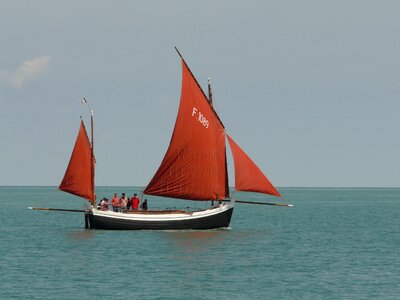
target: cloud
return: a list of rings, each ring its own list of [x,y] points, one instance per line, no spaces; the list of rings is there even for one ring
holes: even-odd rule
[[[51,57],[49,56],[43,56],[34,59],[25,61],[15,70],[10,72],[8,71],[0,71],[0,81],[6,83],[10,87],[19,91],[23,90],[29,82],[36,78],[47,70],[50,63]]]

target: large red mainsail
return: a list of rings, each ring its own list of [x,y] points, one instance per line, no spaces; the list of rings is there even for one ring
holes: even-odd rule
[[[235,187],[236,191],[258,192],[280,197],[280,194],[263,173],[243,150],[235,143],[231,137],[227,135],[228,139],[231,149],[234,160],[235,174]]]
[[[92,201],[95,201],[94,186],[94,159],[92,154],[92,150],[86,130],[83,121],[81,120],[80,128],[70,160],[69,164],[66,171],[63,179],[59,187],[60,190],[79,196]]]
[[[225,137],[224,127],[183,59],[182,60],[182,84],[180,105],[173,134],[166,154],[158,170],[144,191],[144,194],[194,200],[217,200],[229,197],[228,180],[227,175]]]

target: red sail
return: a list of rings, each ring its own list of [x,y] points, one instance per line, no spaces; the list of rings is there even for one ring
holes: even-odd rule
[[[215,112],[210,105],[206,97],[183,59],[182,62],[182,85],[180,105],[174,130],[167,152],[159,168],[144,192],[145,194],[193,200],[214,200],[223,199],[229,196],[226,161],[225,136],[224,128]]]
[[[243,150],[233,141],[231,137],[227,136],[232,152],[234,160],[235,172],[235,189],[239,191],[258,192],[280,197],[280,194],[263,173]]]
[[[93,179],[93,173],[94,160],[92,157],[92,151],[90,143],[83,121],[81,121],[80,129],[76,141],[70,160],[70,161],[63,179],[59,187],[60,190],[85,198],[94,201],[95,199]]]

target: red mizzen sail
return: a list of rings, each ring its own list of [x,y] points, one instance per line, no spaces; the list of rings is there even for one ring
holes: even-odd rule
[[[258,192],[280,197],[280,194],[263,173],[243,150],[227,135],[228,139],[232,152],[234,160],[235,174],[235,189],[239,191]]]
[[[79,131],[75,144],[70,160],[70,161],[63,179],[59,187],[60,190],[94,201],[95,201],[94,184],[94,159],[92,154],[92,150],[86,130],[82,120]]]
[[[225,137],[224,127],[183,59],[182,60],[182,84],[180,105],[173,134],[166,154],[159,168],[145,190],[144,194],[194,200],[217,200],[229,197],[228,180],[227,175]]]

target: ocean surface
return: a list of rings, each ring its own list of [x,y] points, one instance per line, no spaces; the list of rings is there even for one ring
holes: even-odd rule
[[[37,211],[28,210],[27,207],[48,207],[82,209],[85,201],[59,191],[54,187],[0,187],[0,200],[2,211],[0,219],[0,299],[400,299],[400,188],[386,188],[280,188],[286,202],[295,204],[293,208],[236,204],[230,229],[203,231],[119,231],[85,230],[83,213],[72,213]],[[148,197],[150,207],[178,207],[193,206],[193,202],[165,200],[161,198]],[[132,194],[141,188],[111,187],[98,187],[98,197],[111,197],[114,192]],[[274,201],[275,199],[253,194],[236,194],[236,199],[254,201]],[[201,208],[205,203],[199,203],[196,208]]]

